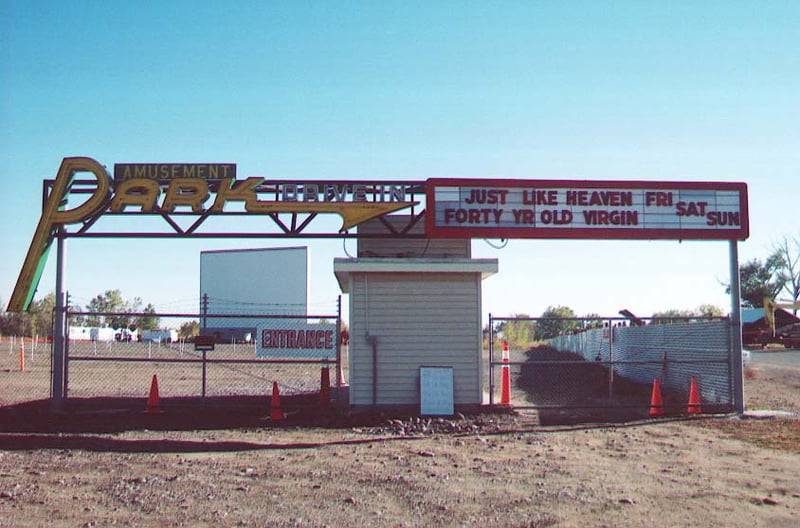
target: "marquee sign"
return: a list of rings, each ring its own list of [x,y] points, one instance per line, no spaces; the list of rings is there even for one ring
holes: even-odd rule
[[[747,188],[745,183],[604,181],[513,180],[429,179],[426,186],[426,233],[428,237],[481,238],[540,238],[667,239],[744,240],[749,234]]]

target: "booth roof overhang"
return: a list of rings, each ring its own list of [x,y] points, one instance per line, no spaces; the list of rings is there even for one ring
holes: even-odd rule
[[[430,258],[358,258],[354,259],[344,258],[335,258],[334,263],[334,271],[342,293],[349,293],[349,276],[354,273],[416,273],[420,274],[431,273],[477,273],[481,275],[481,279],[485,279],[498,272],[498,259],[444,258],[440,259]]]

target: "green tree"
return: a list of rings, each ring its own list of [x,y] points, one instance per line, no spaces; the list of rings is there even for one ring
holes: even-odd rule
[[[789,300],[793,303],[797,303],[800,298],[800,236],[790,239],[786,236],[775,248],[775,254],[781,258],[777,274],[783,285],[781,292],[786,292],[789,296]],[[794,307],[793,314],[797,315],[798,309]]]
[[[512,319],[506,320],[502,327],[502,335],[509,343],[510,347],[518,349],[527,349],[534,343],[536,334],[536,323],[532,320],[528,314],[515,314]]]
[[[605,322],[599,314],[595,313],[591,313],[583,316],[584,319],[582,323],[583,327],[587,329],[592,328],[601,328]]]
[[[763,307],[763,301],[765,297],[773,299],[784,286],[784,280],[779,273],[785,264],[780,254],[776,253],[767,258],[763,264],[759,259],[754,259],[740,266],[740,287],[742,303],[749,307]],[[731,294],[730,285],[726,285],[726,293]]]
[[[200,330],[199,322],[195,320],[191,320],[193,321],[188,321],[181,324],[178,331],[178,334],[181,339],[186,339],[194,337],[198,335]]]
[[[26,312],[17,313],[15,312],[7,312],[4,310],[0,316],[0,332],[2,335],[17,336],[30,336],[32,332],[32,326],[31,315]],[[4,303],[0,303],[4,307]]]
[[[537,338],[542,339],[548,339],[571,332],[581,327],[581,322],[570,318],[576,318],[575,312],[571,308],[564,306],[549,306],[542,314],[537,324]]]
[[[35,335],[52,337],[53,333],[53,327],[55,304],[55,292],[50,292],[41,299],[32,302],[29,310],[31,319],[31,330]]]
[[[136,296],[131,302],[124,299],[119,289],[112,289],[98,295],[91,299],[85,311],[99,314],[87,316],[87,326],[108,327],[116,329],[122,328],[147,330],[157,329],[159,325],[159,318],[154,316],[143,316],[135,317],[129,314],[140,312],[150,314],[156,314],[155,307],[150,303],[142,310],[142,299]],[[99,315],[106,312],[110,315]]]
[[[696,313],[692,310],[669,309],[661,312],[654,313],[652,317],[652,324],[673,324],[690,322],[696,318]]]
[[[715,305],[709,304],[701,304],[697,309],[697,314],[701,316],[712,317],[720,317],[725,315],[725,311],[721,308]]]
[[[113,290],[107,290],[104,294],[99,294],[90,300],[85,311],[100,314],[106,312],[122,312],[124,309],[124,303],[120,290],[117,289]],[[114,316],[106,315],[93,315],[88,317],[89,326],[100,327],[107,327],[109,326],[119,328],[119,324],[118,320],[112,320]]]
[[[138,330],[142,331],[147,330],[155,330],[159,328],[160,318],[156,316],[156,308],[151,304],[149,303],[141,312],[145,314],[154,314],[152,315],[146,315],[135,317],[132,324],[128,326],[132,330]],[[130,311],[140,311],[137,309],[133,309]]]

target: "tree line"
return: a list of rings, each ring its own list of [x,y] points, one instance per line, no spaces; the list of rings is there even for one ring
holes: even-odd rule
[[[796,304],[800,298],[800,235],[792,238],[784,237],[781,242],[774,245],[771,252],[764,261],[760,259],[753,259],[740,266],[740,290],[743,307],[764,308],[764,298],[774,300],[784,298],[788,302]],[[731,292],[730,284],[726,284],[726,294]],[[798,310],[794,308],[792,313],[797,314]]]
[[[765,298],[780,301],[783,295],[791,303],[797,303],[800,296],[800,236],[792,238],[785,237],[782,241],[774,246],[765,260],[753,259],[739,266],[742,307],[763,308]],[[513,348],[526,348],[537,342],[595,327],[602,327],[605,321],[595,313],[579,317],[569,306],[550,306],[539,316],[534,318],[527,314],[517,314],[506,320],[499,320],[494,329],[484,328],[484,343],[488,344],[490,332],[497,340],[507,340]],[[647,324],[670,324],[696,321],[704,318],[724,316],[728,311],[711,304],[703,304],[694,309],[669,309],[651,314]],[[730,284],[724,283],[726,293],[731,294]],[[798,309],[794,308],[792,313],[797,314]]]
[[[156,308],[150,303],[145,305],[140,297],[135,297],[131,300],[125,299],[119,289],[113,289],[97,295],[84,307],[78,305],[67,307],[72,312],[87,312],[87,315],[71,315],[69,322],[69,326],[96,327],[109,327],[115,329],[127,329],[131,331],[144,330],[154,330],[159,328],[160,319],[156,314]],[[0,331],[3,335],[52,337],[55,306],[55,292],[50,292],[41,299],[32,302],[29,311],[24,313],[14,313],[6,312],[0,313]]]
[[[549,306],[539,317],[533,317],[527,314],[516,314],[507,319],[499,320],[494,327],[495,346],[502,340],[507,340],[512,348],[527,348],[538,342],[544,341],[558,336],[582,331],[593,328],[600,328],[608,323],[608,319],[596,314],[590,314],[579,316],[569,306]],[[704,304],[694,309],[671,309],[655,313],[647,320],[648,324],[671,324],[701,320],[711,317],[720,317],[726,314],[720,307],[709,304]],[[490,330],[487,326],[484,330],[484,343],[488,345],[488,335]]]

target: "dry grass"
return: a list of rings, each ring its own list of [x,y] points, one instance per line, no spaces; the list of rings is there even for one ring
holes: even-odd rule
[[[796,419],[742,419],[740,420],[712,420],[697,422],[701,426],[720,431],[731,437],[763,447],[796,453],[800,453],[800,420]]]

